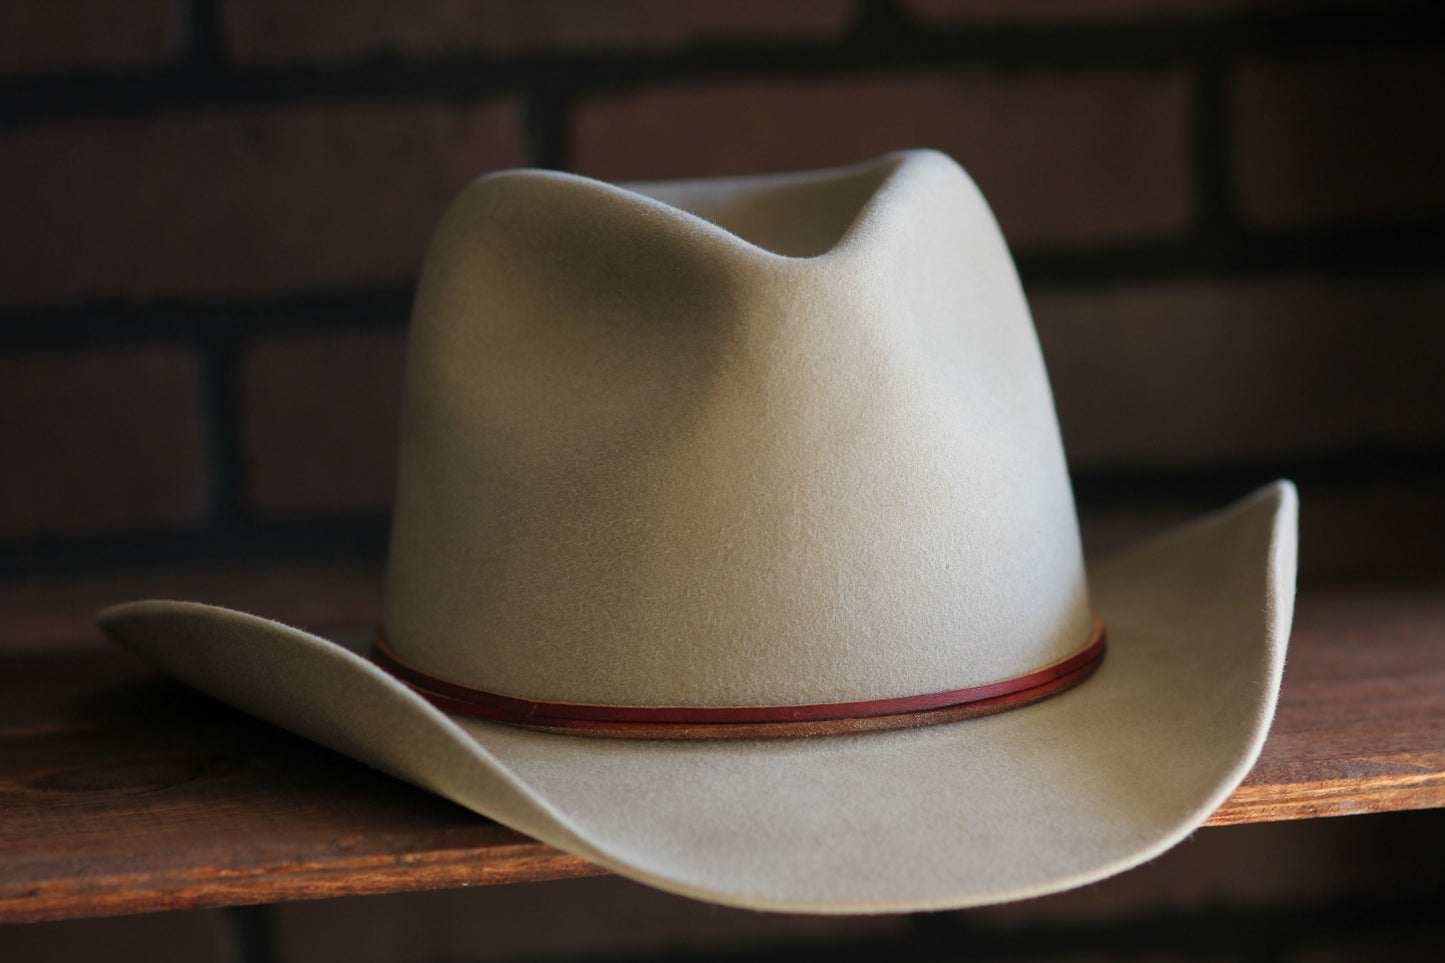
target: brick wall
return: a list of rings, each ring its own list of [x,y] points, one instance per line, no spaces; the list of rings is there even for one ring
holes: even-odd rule
[[[979,180],[1016,252],[1050,366],[1089,545],[1106,549],[1286,474],[1303,489],[1302,571],[1307,582],[1440,567],[1445,521],[1445,21],[1436,4],[1398,0],[749,0],[695,4],[650,0],[414,0],[133,0],[0,3],[0,646],[89,639],[93,609],[144,594],[199,598],[305,623],[375,618],[393,466],[403,335],[416,269],[439,212],[464,184],[485,171],[532,163],[617,179],[757,172],[846,163],[898,148],[932,145],[955,155]],[[173,927],[199,959],[228,959],[260,940],[283,958],[314,958],[317,934],[348,932],[358,911],[338,907],[288,910],[257,933],[254,917],[190,914]],[[375,902],[387,927],[469,912],[439,896]],[[171,924],[148,922],[28,929],[29,947]],[[1172,950],[1117,934],[1136,958],[1245,958],[1237,945]],[[1120,918],[1233,920],[1121,898]],[[1352,951],[1299,938],[1288,959],[1350,959]],[[923,923],[868,936],[933,952]],[[425,959],[479,958],[460,937],[437,936]],[[1064,959],[1066,938],[1023,957],[983,940],[997,958]],[[599,953],[658,950],[601,939]]]

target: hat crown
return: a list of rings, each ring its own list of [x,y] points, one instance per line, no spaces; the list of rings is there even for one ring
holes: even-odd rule
[[[779,705],[885,698],[966,687],[1029,672],[1080,648],[1092,626],[1073,502],[1043,362],[1014,269],[995,222],[971,181],[951,160],[930,151],[814,174],[615,187],[561,173],[511,172],[478,180],[451,208],[428,254],[410,330],[396,511],[388,576],[387,635],[401,658],[452,681],[513,695],[550,701],[656,705]]]

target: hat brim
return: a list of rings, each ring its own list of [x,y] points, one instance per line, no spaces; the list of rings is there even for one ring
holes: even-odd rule
[[[99,622],[112,638],[205,692],[541,839],[659,888],[720,903],[776,911],[851,913],[957,908],[1042,895],[1101,879],[1153,858],[1198,827],[1241,781],[1260,752],[1276,703],[1294,600],[1297,502],[1293,486],[1281,481],[1230,507],[1090,568],[1091,595],[1109,631],[1109,654],[1097,674],[1073,690],[1022,709],[968,721],[889,732],[797,739],[660,742],[576,738],[445,715],[364,658],[324,638],[258,617],[194,603],[145,600],[105,610]]]

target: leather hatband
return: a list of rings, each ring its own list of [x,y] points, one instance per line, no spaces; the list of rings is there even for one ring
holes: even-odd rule
[[[1030,673],[986,684],[927,694],[848,702],[776,706],[630,706],[549,702],[510,696],[451,682],[404,662],[392,652],[380,628],[376,634],[371,660],[442,710],[541,731],[583,736],[644,739],[707,739],[814,736],[905,728],[962,720],[1019,708],[1073,687],[1091,675],[1103,660],[1107,646],[1105,627],[1096,617],[1093,633],[1085,646],[1072,655]]]

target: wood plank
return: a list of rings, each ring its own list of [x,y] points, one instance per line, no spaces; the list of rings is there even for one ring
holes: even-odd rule
[[[90,647],[59,653],[12,654],[0,665],[0,923],[524,881],[599,874],[603,870],[222,705],[167,680],[119,649]]]
[[[1445,806],[1445,586],[1433,583],[1410,586],[1311,592],[1301,599],[1276,718],[1259,761],[1244,782],[1208,821],[1215,825]]]
[[[119,649],[86,646],[73,649],[8,653],[0,657],[0,923],[547,879],[601,873],[598,868],[172,684]],[[1302,600],[1277,721],[1255,771],[1209,821],[1214,825],[1445,806],[1445,593],[1437,585],[1318,592]]]

